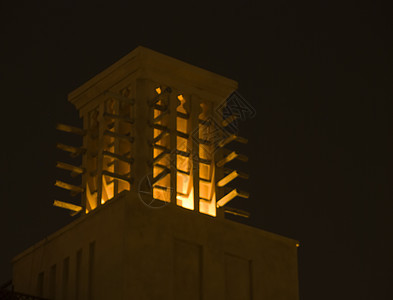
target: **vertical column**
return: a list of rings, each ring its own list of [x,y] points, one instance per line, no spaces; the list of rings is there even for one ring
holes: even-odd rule
[[[86,208],[85,212],[87,213],[92,210],[96,208],[98,200],[97,193],[98,195],[97,183],[97,179],[98,175],[97,170],[98,157],[99,145],[98,137],[99,125],[99,113],[98,108],[95,108],[86,115],[87,121],[86,127],[87,125],[86,143],[85,147],[86,151],[84,156],[86,165],[83,165],[85,169],[85,183],[84,187],[85,187]]]
[[[101,206],[102,196],[102,180],[103,160],[103,155],[104,141],[103,137],[105,128],[105,124],[103,115],[105,106],[104,108],[105,103],[101,102],[98,108],[98,146],[97,165],[96,163],[97,169],[97,206]]]
[[[115,145],[118,140],[116,136],[115,126],[116,118],[108,118],[108,114],[113,115],[116,102],[118,102],[114,98],[110,98],[105,100],[102,122],[103,126],[102,145],[102,176],[101,174],[102,189],[101,204],[102,204],[114,197],[114,187],[116,182],[115,177],[113,177],[116,159],[107,155],[109,153],[115,153]]]
[[[223,121],[222,111],[218,111],[215,106],[213,111],[217,112],[215,114],[216,127],[217,125],[219,129],[218,131],[217,129],[217,135],[218,135],[215,139],[215,143],[214,147],[215,147],[213,166],[215,169],[215,178],[213,178],[213,182],[215,190],[216,202],[224,196],[223,189],[221,189],[217,188],[217,184],[218,178],[222,178],[224,173],[222,168],[217,166],[217,162],[221,160],[223,157],[223,153],[217,144],[224,138],[224,134],[223,129],[221,126]],[[216,208],[216,203],[214,203],[216,212],[216,217],[220,218],[224,218],[224,209],[220,207],[221,208]]]
[[[135,105],[134,105],[137,116],[135,119],[135,137],[134,142],[136,146],[131,149],[132,156],[135,160],[133,167],[131,170],[136,184],[140,184],[145,182],[145,178],[152,172],[149,168],[148,162],[153,156],[153,146],[148,143],[153,140],[153,130],[148,126],[148,122],[151,118],[150,113],[149,101],[152,97],[154,89],[151,83],[144,79],[138,79],[136,83],[135,94]]]
[[[113,109],[113,112],[116,116],[120,115],[120,105],[119,101],[115,101]],[[120,143],[119,139],[115,139],[114,142],[114,153],[120,153]],[[119,161],[120,160],[114,159],[114,173],[118,174],[120,173],[119,166]],[[119,122],[119,118],[114,118],[114,130],[115,132],[119,132],[120,126]],[[119,190],[119,184],[118,180],[114,180],[114,195],[117,195]]]
[[[155,86],[154,88],[155,94],[149,100],[150,111],[148,120],[152,133],[152,137],[149,141],[149,145],[153,148],[153,155],[150,160],[150,167],[152,167],[153,177],[152,175],[151,183],[153,187],[153,198],[161,201],[170,202],[172,193],[171,188],[171,153],[170,144],[171,140],[170,129],[170,124],[171,120],[170,115],[170,99],[171,89]]]
[[[200,100],[198,96],[192,94],[191,98],[190,119],[190,124],[193,144],[192,142],[192,165],[193,163],[192,169],[193,175],[194,197],[194,210],[198,213],[200,209],[199,204],[200,200],[199,199],[199,171],[200,173],[199,166],[199,143],[198,139],[199,135],[199,115],[201,111],[200,106]]]
[[[179,101],[174,93],[172,93],[169,98],[169,106],[170,118],[169,122],[170,138],[170,142],[169,149],[171,149],[170,156],[170,175],[171,173],[170,190],[172,191],[171,196],[171,203],[176,204],[177,202],[177,108]]]
[[[125,190],[130,190],[132,181],[131,174],[131,169],[134,159],[131,154],[131,151],[134,146],[134,127],[133,123],[134,121],[133,114],[135,111],[135,86],[127,87],[121,90],[118,98],[119,102],[117,103],[118,107],[117,112],[114,112],[116,121],[118,122],[117,130],[114,135],[117,141],[117,149],[114,150],[117,157],[116,161],[117,169],[115,170],[114,179],[117,184],[117,188],[116,192],[119,193]]]
[[[85,169],[84,175],[83,173],[82,176],[82,187],[86,188],[84,194],[83,192],[81,198],[82,214],[86,214],[87,204],[87,197],[86,193],[87,193],[86,189],[88,182],[88,176],[90,175],[86,174],[91,170],[87,170],[87,172],[86,173],[86,169],[88,158],[88,152],[86,151],[84,155],[82,155],[82,165]],[[83,129],[84,129],[86,133],[83,137],[82,147],[87,150],[88,144],[89,132],[88,133],[89,127],[89,114],[86,114],[83,118]]]
[[[176,93],[178,101],[178,104],[176,112],[176,155],[176,180],[177,196],[176,194],[177,205],[193,210],[194,208],[194,189],[192,179],[193,181],[192,160],[192,142],[190,134],[191,132],[190,111],[191,105],[190,100],[190,96]]]
[[[215,129],[214,118],[212,115],[212,103],[207,101],[203,101],[200,103],[201,109],[198,120],[199,124],[198,140],[199,144],[199,185],[200,207],[200,212],[214,216],[216,215],[216,208],[215,179],[214,181],[215,176],[214,153],[215,152],[214,141],[216,132]]]

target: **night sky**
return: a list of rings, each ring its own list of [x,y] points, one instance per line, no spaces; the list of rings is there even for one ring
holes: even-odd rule
[[[299,240],[299,266],[300,296],[302,300],[327,299],[393,299],[393,198],[392,37],[392,8],[379,1],[368,1],[368,5],[355,1],[268,1],[206,2],[184,1],[180,4],[124,1],[90,2],[69,0],[65,1],[50,1],[0,2],[1,100],[1,211],[0,284],[11,278],[11,258],[20,252],[73,220],[64,210],[52,206],[53,200],[62,196],[53,184],[59,174],[54,163],[62,157],[54,144],[66,139],[54,129],[57,122],[81,126],[77,111],[67,100],[67,94],[140,45],[239,81],[239,92],[256,110],[256,117],[240,122],[240,130],[250,142],[243,152],[249,156],[249,163],[242,170],[250,173],[250,180],[242,186],[252,194],[250,199],[234,200],[231,206],[251,211],[251,218],[241,222]]]

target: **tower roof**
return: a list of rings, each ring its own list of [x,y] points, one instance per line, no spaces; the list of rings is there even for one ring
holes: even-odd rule
[[[222,76],[162,54],[139,45],[138,47],[115,63],[88,81],[68,95],[68,100],[75,105],[78,110],[84,110],[84,106],[115,86],[124,80],[149,79],[161,84],[177,88],[185,92],[196,94],[202,98],[207,98],[211,101],[222,101],[228,97],[233,91],[237,89],[237,82]]]

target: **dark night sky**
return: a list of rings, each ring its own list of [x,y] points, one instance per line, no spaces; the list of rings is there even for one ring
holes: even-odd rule
[[[120,5],[114,1],[83,3],[70,0],[13,2],[12,6],[0,1],[2,136],[1,141],[1,213],[0,284],[11,277],[10,259],[24,249],[73,220],[63,210],[50,206],[58,192],[53,185],[56,176],[55,161],[60,157],[54,144],[63,138],[55,130],[55,123],[81,124],[77,112],[65,99],[68,93],[140,45],[223,75],[239,82],[239,91],[256,110],[256,117],[240,124],[241,130],[250,141],[246,152],[250,159],[247,171],[252,175],[247,186],[252,195],[252,199],[233,202],[233,206],[250,210],[253,216],[245,222],[263,229],[300,240],[299,257],[300,297],[305,300],[320,299],[393,299],[393,220],[392,65],[392,8],[376,0],[364,5],[358,1],[271,1],[203,2],[185,1],[181,4],[122,1]]]

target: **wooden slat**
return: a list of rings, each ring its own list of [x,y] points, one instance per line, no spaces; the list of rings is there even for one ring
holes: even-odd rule
[[[82,209],[82,207],[80,206],[65,202],[57,200],[54,200],[54,201],[53,205],[57,207],[63,208],[76,212],[80,212]]]
[[[127,141],[131,143],[135,142],[134,141],[134,137],[133,137],[129,135],[124,135],[114,132],[107,130],[105,132],[104,130],[104,135],[110,136],[116,138],[122,139]]]
[[[238,191],[237,189],[233,189],[233,190],[220,199],[217,203],[217,207],[222,207],[227,203],[233,199],[238,196],[244,198],[249,198],[249,193],[242,191]]]
[[[74,166],[73,165],[62,162],[57,162],[56,165],[56,167],[62,169],[70,171],[78,174],[82,174],[84,173],[84,169],[80,167]]]
[[[155,144],[156,143],[160,140],[165,136],[168,135],[168,132],[162,131],[158,136],[153,139],[153,143]]]
[[[189,157],[191,153],[189,152],[182,151],[178,149],[177,149],[175,153],[178,155],[185,157]]]
[[[225,214],[226,213],[228,213],[234,215],[243,217],[248,218],[250,217],[250,213],[246,211],[234,208],[226,207],[224,209]]]
[[[156,144],[153,144],[153,146],[154,148],[166,151],[168,151],[168,154],[170,152],[168,148],[164,146]]]
[[[169,106],[156,104],[152,107],[156,110],[158,110],[163,112],[168,111],[168,107]]]
[[[234,134],[233,134],[222,140],[218,143],[219,148],[220,147],[223,147],[233,141],[236,141],[244,144],[248,143],[248,140],[246,138],[240,137]]]
[[[71,146],[59,143],[57,143],[56,146],[57,148],[70,153],[76,155],[82,154],[86,151],[85,150],[84,148]]]
[[[183,118],[184,119],[188,119],[190,118],[190,114],[186,113],[184,113],[177,111],[177,117]]]
[[[216,163],[217,167],[221,167],[225,165],[227,163],[235,159],[241,160],[242,161],[246,161],[248,160],[247,156],[237,153],[239,152],[233,151],[221,160]]]
[[[85,135],[86,131],[82,129],[72,126],[60,123],[56,125],[56,129],[64,132],[77,134],[82,136]]]
[[[163,119],[165,116],[169,114],[169,110],[165,111],[162,111],[161,114],[153,119],[153,123],[156,123]]]
[[[62,181],[56,180],[55,185],[56,186],[73,192],[80,193],[84,191],[85,190],[81,187],[66,183]]]
[[[238,177],[246,179],[248,179],[248,174],[234,170],[229,174],[220,180],[217,184],[218,187],[222,187],[226,185]]]
[[[182,131],[176,131],[177,136],[181,137],[185,139],[188,139],[189,138],[189,134],[181,132]]]
[[[162,152],[158,155],[155,157],[154,157],[153,161],[153,165],[160,160],[166,155],[169,154],[169,151],[164,151]]]
[[[236,115],[232,115],[228,117],[222,121],[222,125],[225,127],[229,125],[231,123],[237,119],[237,116]]]
[[[105,156],[109,156],[128,163],[133,163],[133,158],[127,157],[122,155],[116,154],[108,151],[104,151],[101,153]]]
[[[129,183],[131,183],[132,179],[128,177],[123,175],[117,174],[107,171],[102,171],[102,174],[113,178],[116,179]]]
[[[169,128],[165,126],[158,124],[152,124],[152,127],[156,129],[168,132],[170,132]]]
[[[172,171],[168,168],[165,168],[162,172],[155,177],[153,178],[152,185],[153,185],[157,182],[162,179],[168,174]]]

